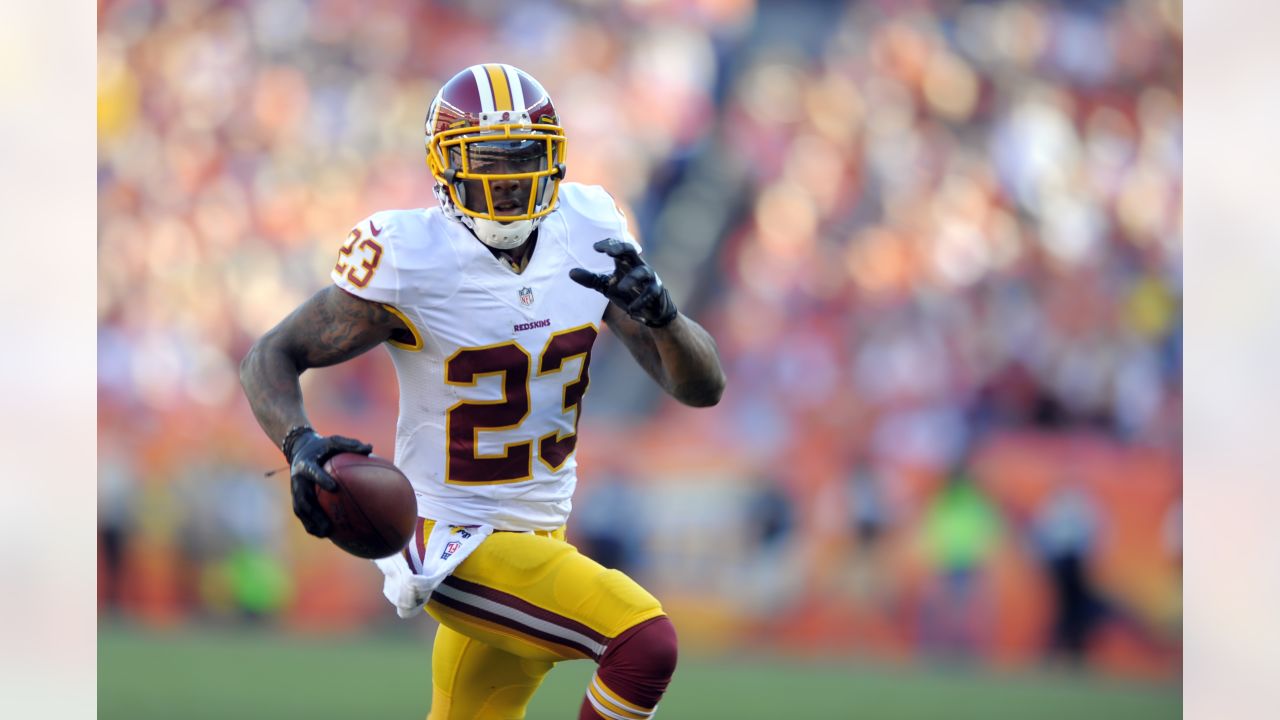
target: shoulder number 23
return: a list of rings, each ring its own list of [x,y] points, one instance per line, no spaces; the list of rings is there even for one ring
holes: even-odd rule
[[[334,269],[335,274],[344,275],[355,286],[362,288],[367,286],[377,269],[383,250],[382,246],[371,237],[362,237],[361,227],[357,227],[351,231],[346,241],[339,249],[339,257]],[[369,226],[372,236],[376,236],[382,231],[370,221]]]

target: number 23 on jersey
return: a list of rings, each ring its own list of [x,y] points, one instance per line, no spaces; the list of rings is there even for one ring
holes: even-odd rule
[[[369,220],[369,236],[362,236],[362,228],[356,227],[350,233],[346,241],[339,249],[339,255],[333,271],[340,276],[345,275],[346,279],[358,288],[365,288],[376,273],[383,251],[382,245],[374,239],[382,231]]]
[[[560,413],[573,412],[573,431],[563,435],[557,430],[526,440],[507,444],[499,454],[480,454],[478,446],[478,432],[512,430],[521,426],[530,416],[530,375],[535,361],[526,350],[514,341],[478,348],[462,348],[449,357],[445,365],[445,381],[452,385],[474,387],[481,376],[501,377],[502,399],[489,401],[461,400],[448,409],[446,422],[448,450],[446,482],[491,484],[519,482],[533,478],[533,454],[536,441],[538,460],[551,472],[557,472],[575,450],[581,399],[589,383],[588,367],[591,348],[597,335],[597,329],[590,324],[552,334],[537,358],[537,377],[564,372],[566,362],[577,357],[582,361],[577,375],[563,378]]]

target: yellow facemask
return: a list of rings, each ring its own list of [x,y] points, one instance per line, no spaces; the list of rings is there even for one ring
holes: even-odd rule
[[[427,162],[433,176],[445,188],[458,211],[470,217],[506,223],[541,218],[553,211],[557,203],[559,184],[563,178],[567,142],[563,129],[559,125],[506,123],[477,127],[472,124],[432,134],[427,146]],[[527,189],[527,197],[520,198],[524,212],[498,215],[492,182],[505,180],[521,181]],[[479,206],[475,198],[469,198],[463,182],[476,181],[483,190],[483,211],[467,207],[468,200]],[[530,170],[512,171],[513,166],[534,165]],[[495,166],[499,171],[488,171]]]

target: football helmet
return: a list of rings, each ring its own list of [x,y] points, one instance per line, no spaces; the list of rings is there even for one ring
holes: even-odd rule
[[[438,92],[429,107],[425,127],[427,163],[436,181],[434,192],[445,213],[467,227],[485,244],[496,249],[512,249],[524,243],[543,218],[556,208],[559,185],[565,174],[566,138],[549,95],[536,79],[510,64],[476,64],[456,74]]]

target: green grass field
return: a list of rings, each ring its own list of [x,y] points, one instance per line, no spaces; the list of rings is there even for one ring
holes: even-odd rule
[[[363,636],[320,638],[247,628],[197,629],[158,633],[103,622],[99,632],[98,716],[101,720],[298,718],[308,720],[399,718],[421,720],[429,706],[428,648],[423,637]],[[786,660],[774,657],[721,659],[681,657],[680,669],[656,716],[665,720],[737,718],[742,720],[875,719],[1015,719],[1162,720],[1182,716],[1179,685],[1121,682],[1083,675],[1046,673],[990,674],[969,670],[890,669],[863,664]],[[585,661],[563,663],[553,671],[531,705],[528,720],[563,720],[574,718],[593,665]]]

